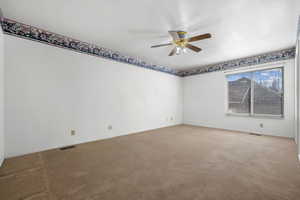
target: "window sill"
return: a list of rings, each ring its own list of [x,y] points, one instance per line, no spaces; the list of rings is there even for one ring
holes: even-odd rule
[[[253,118],[258,118],[271,119],[275,119],[284,120],[284,116],[278,115],[279,116],[275,115],[251,115],[247,114],[231,113],[226,113],[226,116],[240,117]]]

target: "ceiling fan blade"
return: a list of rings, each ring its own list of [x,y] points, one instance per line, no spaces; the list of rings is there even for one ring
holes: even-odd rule
[[[186,44],[186,47],[196,52],[200,52],[202,49],[193,45],[189,44]]]
[[[151,48],[161,47],[166,46],[172,45],[174,43],[165,43],[167,44],[162,44],[151,46]]]
[[[180,39],[178,33],[178,31],[168,31],[171,36],[172,36],[173,40],[175,40],[175,41]]]
[[[173,56],[176,52],[176,46],[169,54],[169,56]]]
[[[192,37],[187,39],[188,42],[194,42],[200,40],[207,39],[212,37],[211,34],[207,33],[208,34],[204,34]]]

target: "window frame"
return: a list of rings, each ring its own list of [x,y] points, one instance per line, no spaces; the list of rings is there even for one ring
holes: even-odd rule
[[[285,109],[284,110],[285,100],[284,102],[285,96],[285,87],[284,83],[285,77],[284,66],[280,65],[281,66],[276,65],[278,66],[271,66],[255,68],[251,68],[246,70],[241,70],[225,72],[226,90],[226,98],[225,102],[226,108],[225,114],[229,116],[252,117],[255,118],[269,118],[280,119],[284,119]],[[271,70],[272,69],[281,69],[282,73],[282,101],[281,105],[282,113],[281,115],[263,114],[255,114],[254,111],[254,91],[253,87],[254,85],[254,81],[252,77],[251,79],[251,86],[250,105],[250,112],[248,113],[234,113],[229,111],[229,82],[227,81],[227,77],[228,75],[244,73],[249,72],[263,71],[267,70]]]

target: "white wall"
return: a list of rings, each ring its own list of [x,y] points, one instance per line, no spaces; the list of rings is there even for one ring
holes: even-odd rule
[[[52,148],[133,133],[182,123],[182,79],[175,76],[129,65],[86,55],[10,36],[5,35],[5,74],[6,78],[5,87],[5,99],[6,103],[5,110],[5,156],[9,157]],[[70,136],[70,129],[74,129],[78,132],[76,136]],[[108,125],[112,125],[112,130],[108,130]],[[175,120],[170,120],[171,116]]]
[[[279,136],[294,137],[294,84],[294,60],[287,60],[284,65],[284,89],[285,93],[284,98],[284,103],[285,119],[279,119],[256,118],[244,117],[228,116],[225,114],[226,104],[225,100],[227,99],[226,88],[227,87],[224,72],[215,72],[199,75],[187,77],[184,78],[183,86],[184,94],[184,123],[187,124],[211,127],[257,133]],[[264,128],[260,128],[259,123],[264,123]],[[264,65],[265,66],[271,65],[275,63]],[[259,66],[253,66],[254,68]]]
[[[299,54],[298,56],[299,42],[297,38],[296,44],[296,48],[295,63],[295,98],[295,102],[294,100],[295,106],[295,121],[294,126],[295,136],[295,140],[296,144],[300,147],[298,140],[299,136],[298,131],[299,133],[299,104],[300,106],[299,99],[299,87],[300,89],[299,80],[299,73],[300,73],[298,65],[299,65]],[[298,150],[299,148],[296,150]]]
[[[2,163],[4,158],[4,95],[3,97],[4,93],[4,51],[3,53],[4,47],[4,37],[1,26],[0,29],[0,167]],[[0,14],[1,16],[1,12]]]
[[[297,33],[296,44],[296,57],[295,62],[296,66],[296,71],[297,91],[297,95],[295,99],[297,100],[296,104],[295,104],[297,108],[296,119],[297,126],[295,127],[297,128],[296,132],[296,137],[298,148],[298,157],[300,162],[300,159],[300,121],[300,51],[300,15],[298,18],[298,24],[297,29],[298,29]]]
[[[82,54],[6,35],[5,36],[5,110],[5,157],[9,157],[74,144],[138,132],[182,123],[203,126],[289,137],[294,137],[294,60],[285,61],[285,109],[285,119],[252,118],[228,116],[225,115],[226,84],[224,72],[215,72],[182,78],[129,65]],[[71,128],[77,131],[75,136],[70,135]],[[259,123],[264,123],[264,128],[259,127]],[[108,130],[108,125],[112,125],[112,130]],[[184,116],[182,120],[182,112]],[[172,116],[174,120],[170,120]]]

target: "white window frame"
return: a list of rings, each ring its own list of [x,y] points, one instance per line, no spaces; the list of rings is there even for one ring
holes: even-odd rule
[[[226,112],[225,110],[226,115],[231,116],[251,117],[260,118],[267,118],[284,119],[284,115],[285,111],[284,106],[285,105],[284,100],[285,96],[284,83],[285,77],[284,69],[284,65],[280,65],[278,64],[276,65],[251,68],[253,67],[243,70],[224,71],[225,76],[226,86],[226,98],[225,102],[226,108]],[[260,71],[267,70],[276,69],[279,68],[282,70],[282,88],[283,92],[282,101],[282,115],[262,114],[255,114],[253,109],[254,107],[254,100],[253,89],[251,89],[250,112],[251,113],[235,113],[229,112],[229,82],[227,81],[227,77],[228,75],[237,74],[248,72]],[[253,80],[251,78],[251,88],[253,88],[253,84],[254,84]]]

